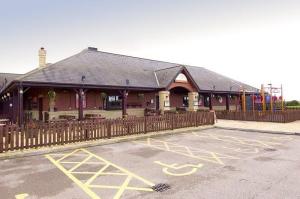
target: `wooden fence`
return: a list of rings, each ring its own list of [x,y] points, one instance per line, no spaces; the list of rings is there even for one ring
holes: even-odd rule
[[[288,110],[286,111],[276,111],[272,112],[268,111],[264,113],[261,111],[249,111],[245,112],[237,111],[218,111],[217,110],[216,115],[218,119],[235,120],[251,121],[268,122],[272,122],[285,123],[300,120],[300,110]]]
[[[214,124],[214,113],[206,112],[190,112],[192,113],[178,114],[171,114],[160,116],[139,117],[122,119],[111,119],[96,121],[91,120],[79,121],[56,122],[42,123],[33,123],[22,128],[15,125],[8,125],[0,127],[0,153],[8,151],[42,147],[47,146],[60,145],[77,142],[115,137],[136,134],[165,130],[171,130],[180,128]]]

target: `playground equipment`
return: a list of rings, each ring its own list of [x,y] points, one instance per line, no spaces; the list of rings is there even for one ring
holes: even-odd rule
[[[245,112],[252,109],[253,111],[258,110],[265,112],[268,110],[272,111],[280,109],[278,110],[284,111],[284,105],[283,90],[282,85],[279,87],[273,87],[272,83],[267,85],[269,86],[264,86],[262,83],[261,86],[260,93],[252,93],[251,97],[250,95],[246,96],[246,92],[244,88],[242,86],[240,89],[240,95],[242,111]]]

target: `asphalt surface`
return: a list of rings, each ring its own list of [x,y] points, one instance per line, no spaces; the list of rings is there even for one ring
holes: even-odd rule
[[[125,198],[132,199],[141,198],[145,199],[156,198],[180,199],[184,198],[207,199],[221,198],[228,199],[258,198],[269,199],[300,199],[300,136],[266,134],[251,132],[216,129],[203,130],[173,135],[156,137],[134,141],[80,149],[59,153],[4,160],[0,160],[0,199],[16,198],[20,199],[61,198],[66,199],[105,198]],[[155,191],[150,187],[158,184],[166,184],[155,188],[163,192]]]

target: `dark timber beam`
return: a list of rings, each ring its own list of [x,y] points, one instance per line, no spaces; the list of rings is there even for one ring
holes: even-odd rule
[[[126,90],[123,90],[122,95],[122,116],[123,118],[127,116],[127,98],[128,94]]]
[[[209,109],[212,110],[213,110],[212,102],[213,94],[211,91],[209,98]]]
[[[24,91],[23,90],[23,86],[20,84],[18,88],[18,110],[17,108],[18,112],[18,123],[21,128],[24,124],[24,114],[23,99],[23,95]]]
[[[226,94],[226,110],[229,111],[230,109],[230,98],[229,94]]]
[[[79,120],[83,120],[83,97],[84,93],[83,89],[79,89],[78,95],[79,97],[79,103],[78,114],[78,118]]]

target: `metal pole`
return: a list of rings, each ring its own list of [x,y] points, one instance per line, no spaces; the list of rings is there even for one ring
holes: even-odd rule
[[[281,106],[283,112],[284,110],[284,103],[283,92],[282,83],[281,86]]]
[[[262,105],[263,113],[265,113],[266,109],[265,95],[264,86],[262,83],[261,88],[262,101]]]
[[[270,98],[271,96],[270,101],[270,107],[272,113],[273,111],[273,96],[272,89],[273,91],[272,84],[270,84]]]
[[[243,112],[246,112],[246,97],[245,90],[243,87]]]
[[[253,113],[255,110],[255,105],[254,96],[254,92],[252,95],[252,107]]]

